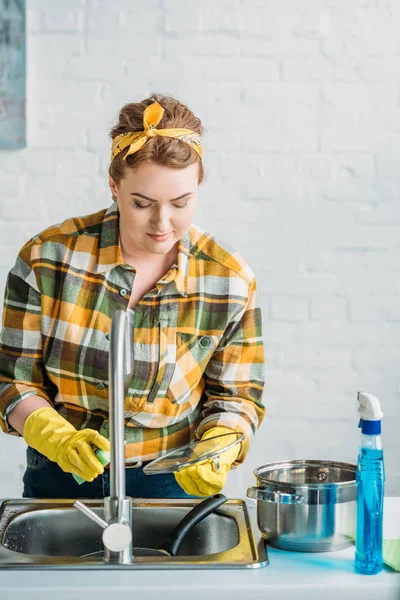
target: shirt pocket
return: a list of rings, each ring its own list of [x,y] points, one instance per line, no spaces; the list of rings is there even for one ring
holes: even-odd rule
[[[190,401],[194,389],[197,388],[202,379],[203,373],[215,350],[221,338],[216,335],[203,335],[178,332],[176,338],[176,365],[169,386],[167,393],[167,397],[170,402],[176,404],[183,404]]]
[[[175,369],[176,357],[176,329],[170,326],[168,321],[159,321],[159,345],[158,343],[159,355],[156,376],[146,400],[146,404],[154,404],[157,400],[165,398],[171,380]]]

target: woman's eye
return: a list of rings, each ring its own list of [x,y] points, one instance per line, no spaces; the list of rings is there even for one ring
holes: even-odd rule
[[[141,204],[135,201],[134,203],[137,208],[140,209],[144,209],[148,208],[153,205],[151,204]],[[176,208],[180,208],[179,209],[186,207],[184,206],[187,206],[188,202],[185,203],[180,205],[176,204],[172,205]]]

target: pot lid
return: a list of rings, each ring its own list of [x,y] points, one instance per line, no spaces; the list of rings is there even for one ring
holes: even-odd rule
[[[232,432],[204,440],[196,441],[174,450],[170,451],[154,460],[143,467],[143,472],[148,475],[171,473],[177,472],[189,466],[210,460],[213,461],[216,471],[219,471],[219,457],[221,453],[232,448],[244,440],[244,433]],[[233,436],[236,438],[231,442]]]

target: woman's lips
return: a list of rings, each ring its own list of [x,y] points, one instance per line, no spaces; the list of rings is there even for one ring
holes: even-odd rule
[[[171,234],[171,232],[161,235],[158,235],[148,234],[153,240],[162,242],[163,241],[167,240],[168,238]]]

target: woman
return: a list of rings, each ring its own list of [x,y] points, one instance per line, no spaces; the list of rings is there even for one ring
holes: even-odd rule
[[[154,95],[141,102],[125,105],[120,112],[118,125],[111,130],[112,146],[109,182],[114,202],[110,208],[89,216],[72,218],[43,231],[23,246],[7,281],[0,348],[0,424],[5,433],[23,436],[28,445],[23,497],[102,497],[109,494],[109,473],[94,454],[98,448],[108,450],[108,355],[111,317],[115,309],[127,309],[133,331],[134,369],[125,401],[125,421],[127,494],[133,497],[168,497],[207,496],[222,490],[229,469],[243,462],[252,436],[265,414],[262,402],[264,363],[260,312],[255,302],[256,286],[253,272],[241,257],[192,224],[198,189],[204,175],[201,144],[202,124],[186,106],[172,98]],[[142,465],[167,452],[197,439],[205,439],[234,431],[244,432],[244,442],[222,455],[218,473],[211,462],[188,468],[178,474],[145,477]],[[80,487],[71,474],[86,479]]]

